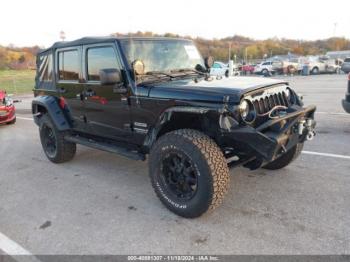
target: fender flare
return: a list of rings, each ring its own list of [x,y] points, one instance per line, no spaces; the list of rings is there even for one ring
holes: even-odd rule
[[[203,115],[211,111],[214,111],[220,114],[220,109],[217,110],[213,108],[205,107],[180,106],[176,106],[165,109],[163,112],[159,117],[157,121],[154,126],[150,129],[146,136],[142,147],[144,152],[147,154],[156,140],[159,132],[166,123],[169,122],[173,113],[191,113]]]
[[[32,104],[32,110],[34,121],[39,127],[40,125],[40,112],[38,111],[38,107],[40,106],[45,108],[46,112],[48,113],[54,124],[59,131],[63,131],[67,130],[71,128],[71,124],[67,116],[64,111],[59,105],[58,99],[52,96],[38,96],[33,99]]]

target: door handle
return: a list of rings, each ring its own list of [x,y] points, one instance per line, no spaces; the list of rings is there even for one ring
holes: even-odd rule
[[[91,97],[96,95],[96,92],[94,90],[88,89],[89,90],[85,91],[85,97]]]
[[[77,95],[76,93],[76,98],[80,100],[83,100],[84,96],[82,93],[78,93]]]
[[[66,93],[66,89],[61,87],[58,91],[60,93]]]
[[[113,87],[113,93],[122,94],[123,94],[127,93],[127,89],[123,87]]]

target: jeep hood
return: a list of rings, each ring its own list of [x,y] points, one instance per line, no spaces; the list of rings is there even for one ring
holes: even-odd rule
[[[259,77],[233,77],[229,78],[224,78],[220,80],[215,79],[211,81],[202,80],[197,83],[191,79],[172,81],[153,84],[149,91],[149,96],[153,98],[165,99],[186,100],[202,102],[206,102],[219,103],[223,102],[223,98],[226,96],[230,96],[229,103],[239,103],[241,98],[245,93],[263,88],[270,87],[281,84],[288,85],[286,81]]]

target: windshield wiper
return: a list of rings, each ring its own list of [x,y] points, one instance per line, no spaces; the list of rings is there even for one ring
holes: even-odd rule
[[[177,77],[172,74],[167,73],[162,71],[150,71],[145,74],[147,75],[156,76],[161,77],[162,75],[171,78],[169,79],[173,79]]]
[[[185,75],[199,75],[203,76],[207,75],[203,72],[201,72],[195,69],[191,68],[185,68],[183,69],[171,70],[172,73],[175,72],[173,73],[178,72],[183,73]]]

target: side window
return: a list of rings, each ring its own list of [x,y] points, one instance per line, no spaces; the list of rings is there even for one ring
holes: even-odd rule
[[[99,71],[102,69],[119,69],[120,71],[121,67],[119,61],[118,61],[116,53],[113,47],[93,47],[95,48],[91,48],[87,49],[87,73],[88,81],[98,81],[100,80]]]
[[[269,65],[269,62],[265,62],[261,65]]]
[[[39,57],[38,66],[38,70],[39,80],[42,82],[46,81],[44,82],[52,81],[53,66],[52,65],[52,54],[50,53],[48,54],[40,55]]]
[[[76,50],[70,50],[68,51],[62,51],[58,53],[58,62],[59,76],[59,80],[65,80],[78,81],[79,79],[79,67],[80,69],[79,62],[79,58],[78,51]]]

